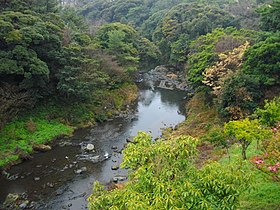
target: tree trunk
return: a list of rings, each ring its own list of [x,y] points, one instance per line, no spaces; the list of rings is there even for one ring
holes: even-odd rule
[[[242,154],[243,160],[246,160],[247,159],[246,154],[246,146],[242,146]]]
[[[244,139],[243,139],[239,142],[241,142],[242,148],[242,154],[243,160],[246,160],[247,159],[246,152],[247,149],[251,142],[247,141]]]
[[[226,147],[227,155],[228,155],[229,163],[231,163],[231,159],[229,151],[229,149],[230,148]]]

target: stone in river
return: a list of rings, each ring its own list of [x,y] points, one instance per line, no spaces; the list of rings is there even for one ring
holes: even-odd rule
[[[112,146],[111,149],[116,150],[119,148],[116,146]]]
[[[80,168],[82,169],[75,170],[76,175],[77,174],[81,174],[86,171],[87,171],[87,168],[85,167]]]
[[[34,177],[34,181],[39,181],[40,179],[40,177]]]
[[[35,151],[39,151],[43,152],[48,151],[52,149],[51,146],[42,144],[35,144],[34,143],[33,148]]]
[[[86,149],[88,151],[93,151],[95,147],[94,146],[93,144],[87,144]]]
[[[54,184],[53,183],[49,183],[48,181],[47,185],[48,187],[53,188],[54,186]]]
[[[134,138],[132,137],[130,137],[125,140],[129,143],[133,143],[134,142]]]
[[[80,169],[76,170],[75,171],[76,174],[81,174],[82,172],[82,170]]]
[[[112,180],[114,181],[112,182],[124,181],[128,178],[125,176],[116,176],[115,177],[114,176]]]
[[[110,158],[109,157],[109,153],[107,152],[105,152],[104,157],[106,159]]]
[[[29,201],[27,200],[25,201],[19,205],[20,209],[26,209],[28,204],[29,204]]]
[[[115,165],[110,168],[113,170],[118,170],[119,168],[119,166]]]

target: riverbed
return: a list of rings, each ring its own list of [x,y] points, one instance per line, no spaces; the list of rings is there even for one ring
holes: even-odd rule
[[[149,132],[155,138],[160,137],[162,129],[169,127],[173,127],[185,119],[184,110],[186,92],[173,90],[153,89],[146,87],[141,87],[138,100],[135,105],[130,107],[133,114],[125,119],[121,118],[99,124],[91,128],[81,129],[77,130],[71,138],[63,138],[56,141],[51,151],[35,154],[32,159],[13,167],[6,172],[10,175],[0,175],[0,202],[2,203],[9,193],[17,193],[25,196],[25,199],[29,201],[29,206],[32,202],[33,209],[46,209],[50,210],[65,209],[73,210],[82,209],[86,209],[87,203],[86,199],[92,193],[92,184],[96,180],[104,184],[114,181],[119,183],[127,180],[127,170],[119,168],[122,158],[121,152],[128,140],[139,131]],[[95,145],[94,151],[86,151],[85,148],[89,144]]]

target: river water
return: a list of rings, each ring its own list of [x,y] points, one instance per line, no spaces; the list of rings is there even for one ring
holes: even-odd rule
[[[65,138],[57,140],[52,150],[44,153],[35,154],[33,159],[24,162],[11,168],[8,172],[10,177],[17,178],[14,180],[8,180],[6,176],[0,175],[0,202],[3,202],[8,193],[26,193],[26,198],[30,201],[36,201],[34,209],[50,210],[67,209],[71,210],[86,209],[87,202],[86,199],[92,191],[92,183],[97,180],[104,184],[108,183],[114,179],[124,180],[128,172],[124,169],[112,170],[112,167],[117,166],[121,163],[122,159],[121,151],[126,143],[129,137],[137,135],[138,131],[150,132],[153,137],[155,138],[161,135],[161,129],[168,127],[173,127],[185,119],[184,112],[185,97],[186,93],[181,91],[158,89],[141,88],[138,100],[134,107],[130,108],[136,111],[132,116],[126,119],[115,119],[109,122],[101,123],[96,126],[89,128],[77,130],[72,138]],[[95,152],[85,152],[84,147],[91,142],[95,147]]]

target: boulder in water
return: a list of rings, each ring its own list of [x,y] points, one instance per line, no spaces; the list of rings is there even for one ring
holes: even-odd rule
[[[19,208],[22,209],[27,209],[29,202],[27,199],[26,201],[25,201],[19,205]]]
[[[81,174],[86,171],[87,171],[87,168],[85,167],[80,168],[82,169],[75,170],[76,175],[77,174]]]
[[[86,149],[88,151],[93,151],[95,147],[94,146],[93,144],[87,144]]]
[[[117,176],[113,177],[112,181],[114,182],[123,181],[124,181],[128,178],[125,176]]]
[[[43,152],[48,151],[52,149],[51,146],[42,144],[35,144],[34,143],[33,148],[35,151],[39,151]]]
[[[107,152],[105,152],[104,157],[106,159],[110,158],[109,157],[109,153]]]
[[[115,165],[110,168],[113,170],[118,170],[119,168],[119,166]]]
[[[111,149],[113,150],[117,150],[119,148],[116,146],[112,146]]]
[[[34,177],[34,181],[39,181],[40,179],[40,177]]]
[[[133,143],[134,142],[134,138],[132,137],[130,137],[125,140],[129,143]]]

